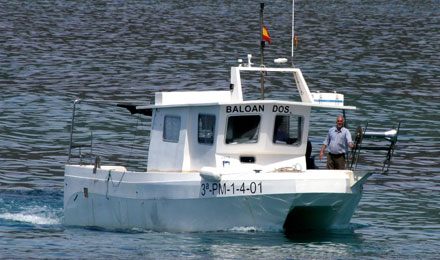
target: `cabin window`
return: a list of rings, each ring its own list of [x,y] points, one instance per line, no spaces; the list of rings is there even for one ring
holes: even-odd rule
[[[176,144],[179,140],[181,122],[181,118],[178,116],[165,116],[164,120],[163,139],[164,141],[169,142],[176,142]]]
[[[296,145],[300,145],[301,141],[302,132],[303,124],[303,117],[295,115],[278,115],[275,119],[273,141],[273,143],[280,144]]]
[[[260,125],[260,115],[247,115],[245,116],[232,116],[228,118],[226,138],[226,144],[235,144],[254,143],[258,143],[258,137]]]
[[[214,140],[214,135],[215,123],[216,119],[215,115],[201,114],[199,114],[198,119],[198,142],[202,144],[213,144]]]

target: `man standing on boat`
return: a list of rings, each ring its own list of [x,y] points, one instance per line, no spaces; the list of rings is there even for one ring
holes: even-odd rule
[[[320,154],[320,161],[324,155],[324,151],[328,146],[327,167],[329,169],[345,169],[345,154],[349,148],[347,147],[354,148],[352,141],[351,135],[348,129],[344,127],[344,118],[341,116],[337,116],[336,126],[331,128],[328,132],[328,134],[323,144]]]

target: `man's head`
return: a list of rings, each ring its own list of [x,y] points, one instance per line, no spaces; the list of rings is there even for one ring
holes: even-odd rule
[[[342,116],[338,116],[336,122],[337,129],[339,130],[343,127],[344,123],[344,118]]]

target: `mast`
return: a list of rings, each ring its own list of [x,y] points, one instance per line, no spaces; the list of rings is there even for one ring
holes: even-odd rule
[[[264,51],[265,43],[263,39],[263,19],[264,3],[260,3],[260,51],[261,55],[260,67],[264,67]],[[265,74],[264,71],[261,71],[261,99],[264,100],[264,78]]]
[[[292,0],[292,37],[291,41],[292,39],[291,50],[291,57],[292,67],[294,67],[293,56],[294,58],[294,41],[295,37],[294,32],[294,0]]]

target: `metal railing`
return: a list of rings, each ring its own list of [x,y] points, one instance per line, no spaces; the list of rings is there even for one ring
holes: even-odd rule
[[[69,150],[68,155],[67,163],[70,164],[72,158],[79,158],[81,164],[88,163],[92,165],[95,165],[95,169],[100,167],[100,163],[101,159],[100,156],[94,154],[93,145],[94,145],[93,136],[93,131],[90,132],[90,136],[88,142],[76,143],[74,141],[75,124],[77,105],[81,103],[85,103],[98,105],[113,106],[124,108],[128,110],[132,114],[143,114],[149,116],[153,113],[151,109],[137,109],[136,106],[144,106],[150,104],[146,102],[124,102],[97,100],[84,100],[78,99],[74,101],[73,106],[71,125]],[[75,150],[78,149],[78,155],[73,155],[73,150]],[[84,150],[88,150],[88,153],[83,152]]]
[[[356,170],[359,159],[360,152],[365,150],[368,151],[386,151],[385,159],[382,166],[382,173],[387,173],[389,170],[397,141],[401,123],[399,121],[398,126],[386,131],[367,131],[368,123],[364,129],[360,126],[358,126],[354,143],[354,147],[348,157],[348,165],[351,170]],[[375,141],[383,141],[379,144],[375,144]],[[365,140],[368,140],[368,143],[364,143]]]

